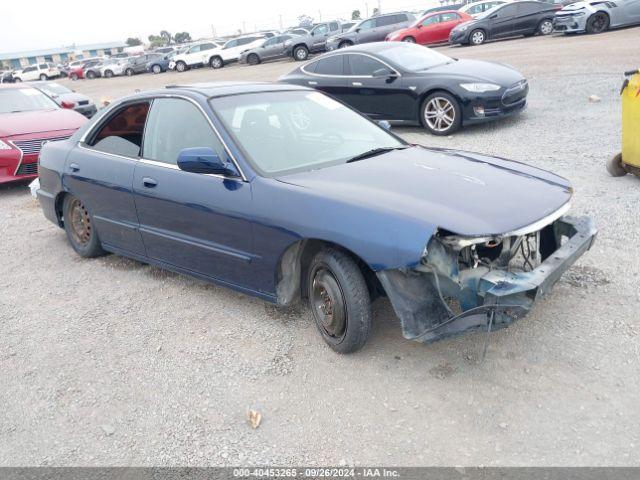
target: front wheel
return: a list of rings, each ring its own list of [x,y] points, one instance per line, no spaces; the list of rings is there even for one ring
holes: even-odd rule
[[[184,72],[187,68],[186,62],[180,61],[176,63],[176,70],[179,72]]]
[[[623,154],[619,153],[608,160],[606,164],[606,168],[609,174],[613,177],[619,177],[626,176],[627,172],[622,162],[622,155]]]
[[[79,78],[77,74],[75,73],[71,74],[71,77],[70,77],[72,81],[77,81]]]
[[[421,120],[424,127],[431,133],[435,135],[442,136],[449,135],[456,132],[461,127],[462,119],[462,112],[457,99],[447,92],[435,92],[427,97],[422,104],[421,113]]]
[[[552,20],[546,19],[539,24],[537,31],[539,35],[548,35],[552,33],[554,29]]]
[[[223,67],[224,63],[221,57],[217,56],[211,58],[209,63],[211,68],[215,69],[219,69]]]
[[[365,344],[371,329],[372,317],[370,296],[365,279],[354,260],[347,254],[332,248],[326,248],[317,253],[310,264],[308,280],[308,297],[317,328],[325,341],[333,350],[339,353],[351,353],[357,351]]]
[[[347,41],[342,41],[338,46],[339,49],[345,48],[349,47],[353,45],[351,42]]]
[[[295,60],[300,61],[304,61],[308,58],[309,54],[309,53],[308,49],[304,46],[299,46],[294,49],[293,54]]]
[[[125,70],[126,77],[127,76],[132,76],[134,73],[133,69],[129,68]]]
[[[257,54],[250,54],[247,59],[247,63],[252,66],[257,65],[260,63],[260,59]]]
[[[482,30],[476,30],[471,33],[469,37],[469,41],[470,45],[474,45],[475,46],[480,45],[484,43],[486,39],[486,35],[484,31]]]
[[[94,72],[93,71],[89,71],[88,73],[87,71],[86,77],[87,75],[87,79],[94,79],[96,76]]]
[[[16,83],[20,83],[22,82],[21,78],[17,77],[14,77],[13,81]]]
[[[160,74],[162,71],[162,67],[161,69],[160,65],[153,65],[152,70],[153,73],[156,74]]]
[[[403,42],[412,43],[416,43],[416,41],[414,37],[409,36],[402,39]]]
[[[601,33],[608,30],[610,22],[609,16],[605,13],[601,12],[597,12],[590,17],[587,21],[586,30],[587,33],[594,34]]]
[[[97,257],[106,253],[102,248],[92,218],[87,209],[80,200],[71,195],[67,195],[64,199],[63,206],[63,216],[64,228],[68,239],[73,249],[81,256],[87,258]]]

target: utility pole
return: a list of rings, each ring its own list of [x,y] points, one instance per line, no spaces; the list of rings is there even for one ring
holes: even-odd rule
[[[319,16],[319,22],[322,22],[322,14],[321,10],[318,10]]]
[[[246,32],[246,23],[244,20],[242,23],[242,33]]]
[[[378,14],[381,14],[382,13],[381,6],[381,0],[378,0]]]
[[[214,25],[212,23],[211,28],[212,34],[212,38],[216,38],[216,30]]]
[[[365,2],[365,18],[369,18],[368,4],[369,3]]]
[[[282,15],[281,13],[279,16],[279,23],[280,31],[284,30],[283,29],[283,26]]]

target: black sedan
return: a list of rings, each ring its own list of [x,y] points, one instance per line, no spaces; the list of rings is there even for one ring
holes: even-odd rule
[[[518,36],[548,35],[552,33],[554,29],[553,23],[555,12],[559,9],[560,5],[536,1],[520,1],[499,5],[480,14],[473,20],[456,26],[450,33],[449,39],[451,44],[480,45],[487,40]]]
[[[402,42],[378,42],[346,48],[321,56],[280,78],[282,82],[310,86],[329,94],[375,120],[386,120],[390,122],[421,125],[435,135],[448,135],[458,130],[461,126],[502,117],[520,112],[525,107],[529,84],[520,73],[508,66],[484,61],[454,59],[423,46]]]

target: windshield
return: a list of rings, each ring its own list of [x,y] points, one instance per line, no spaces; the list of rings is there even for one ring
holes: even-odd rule
[[[404,147],[405,143],[342,104],[318,92],[302,91],[287,91],[238,95],[218,98],[211,101],[212,106],[247,155],[255,169],[263,176],[270,177],[301,171],[313,170],[343,163],[356,156],[375,149]]]
[[[420,45],[403,42],[398,42],[393,47],[384,49],[379,52],[380,56],[408,71],[422,71],[440,65],[446,64],[453,61],[451,58],[436,51]]]
[[[486,18],[491,15],[497,10],[501,7],[503,6],[503,4],[499,4],[475,16],[476,19],[482,19]]]
[[[50,95],[56,95],[72,93],[72,91],[66,87],[56,83],[47,83],[40,86],[40,89],[44,91]]]
[[[58,108],[57,104],[43,93],[33,88],[21,88],[17,89],[0,89],[0,114],[32,111],[56,109]]]

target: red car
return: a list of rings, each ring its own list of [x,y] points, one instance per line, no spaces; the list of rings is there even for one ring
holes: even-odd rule
[[[473,20],[470,15],[454,10],[445,10],[426,14],[411,26],[391,33],[386,38],[387,41],[404,41],[423,45],[449,42],[449,34],[453,28],[462,23]]]
[[[0,184],[10,182],[37,178],[38,158],[41,147],[45,142],[65,139],[69,137],[81,126],[87,121],[86,117],[72,110],[72,105],[67,108],[62,108],[46,95],[37,89],[19,84],[1,84],[0,89]]]

